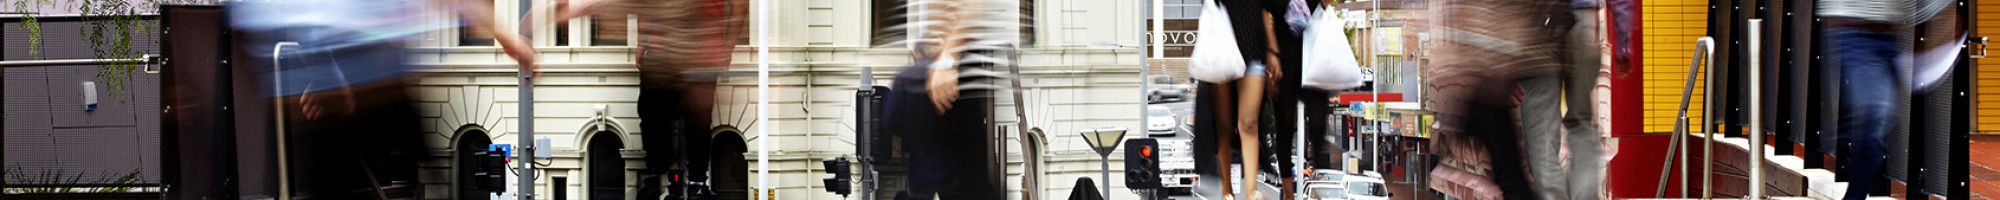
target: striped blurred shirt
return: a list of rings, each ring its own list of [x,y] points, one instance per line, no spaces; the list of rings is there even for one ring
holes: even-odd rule
[[[714,81],[720,73],[690,73],[695,72],[719,72],[727,69],[731,62],[731,56],[737,41],[747,33],[748,0],[613,0],[600,6],[601,14],[631,14],[636,16],[638,34],[635,45],[639,54],[638,67],[641,74],[641,87],[649,89],[669,89],[690,82]],[[710,76],[693,76],[705,74]]]
[[[1948,0],[1822,0],[1818,7],[1818,14],[1824,17],[1832,17],[1851,18],[1861,20],[1890,23],[1903,26],[1913,26],[1930,19],[1952,2]]]

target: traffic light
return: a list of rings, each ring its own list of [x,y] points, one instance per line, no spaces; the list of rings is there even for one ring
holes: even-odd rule
[[[1158,141],[1152,138],[1135,138],[1126,140],[1125,149],[1126,185],[1134,189],[1151,189],[1162,187],[1160,164],[1158,157],[1159,149]]]
[[[890,144],[892,135],[888,135],[883,126],[883,110],[886,98],[890,91],[890,87],[878,85],[857,90],[856,108],[857,122],[857,143],[858,161],[867,164],[880,164],[892,157]]]
[[[479,164],[476,166],[467,166],[475,168],[473,184],[482,190],[497,192],[501,191],[505,191],[506,160],[504,152],[487,150],[474,153],[475,157]]]
[[[851,193],[849,161],[843,157],[826,158],[822,161],[827,172],[834,177],[823,178],[823,182],[826,186],[825,191],[845,196]]]

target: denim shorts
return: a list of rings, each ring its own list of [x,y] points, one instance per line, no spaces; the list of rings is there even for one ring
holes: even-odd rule
[[[1252,62],[1246,67],[1246,71],[1245,75],[1246,77],[1251,76],[1264,77],[1268,75],[1267,68],[1263,63],[1259,62]]]

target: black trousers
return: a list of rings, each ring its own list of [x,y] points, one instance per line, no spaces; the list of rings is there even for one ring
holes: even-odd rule
[[[895,77],[892,92],[886,100],[885,128],[892,133],[903,137],[902,146],[910,155],[908,163],[908,191],[911,199],[930,199],[935,196],[939,199],[1002,199],[1006,196],[1000,188],[1001,180],[988,174],[1001,164],[991,162],[990,124],[986,121],[991,115],[990,106],[993,100],[971,92],[962,91],[959,99],[953,102],[953,107],[941,113],[931,104],[923,84],[927,79],[926,69],[921,67],[909,67],[899,72]]]
[[[645,160],[648,167],[642,174],[639,198],[657,198],[661,193],[657,184],[663,175],[678,172],[686,175],[683,180],[673,180],[672,189],[678,192],[684,185],[678,183],[706,181],[709,173],[712,124],[713,96],[715,85],[711,83],[688,83],[669,89],[641,88],[637,109],[641,120],[639,124],[644,131],[642,141],[647,152]]]
[[[417,114],[411,104],[402,81],[378,81],[351,86],[354,102],[352,112],[320,114],[313,120],[307,120],[299,103],[299,95],[280,97],[286,105],[287,132],[289,175],[294,185],[292,189],[298,199],[378,199],[375,186],[390,187],[408,187],[417,194],[422,194],[417,174],[417,161],[427,156],[424,149],[425,140]],[[346,110],[343,97],[334,92],[303,93],[312,96],[320,108],[326,110]],[[394,198],[406,193],[390,193],[390,197]],[[395,185],[395,183],[406,183],[414,185]]]

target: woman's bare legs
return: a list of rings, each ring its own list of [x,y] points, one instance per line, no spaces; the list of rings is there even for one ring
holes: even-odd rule
[[[1262,95],[1264,91],[1265,76],[1245,76],[1239,80],[1237,85],[1239,93],[1237,102],[1236,127],[1237,135],[1241,144],[1240,148],[1243,158],[1242,184],[1245,191],[1245,199],[1260,199],[1256,187],[1260,164],[1258,118],[1260,116]]]

